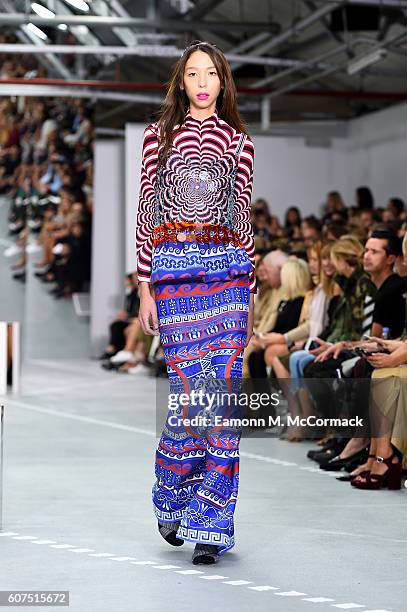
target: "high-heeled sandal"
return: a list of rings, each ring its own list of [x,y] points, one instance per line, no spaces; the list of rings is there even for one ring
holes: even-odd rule
[[[359,482],[355,480],[351,483],[355,488],[371,490],[377,490],[381,488],[387,488],[390,490],[398,490],[401,488],[402,472],[402,460],[398,451],[394,451],[387,459],[380,456],[376,456],[376,462],[386,464],[388,469],[382,474],[374,474],[370,471],[365,480]],[[394,457],[398,459],[398,462],[393,462]]]
[[[360,473],[353,476],[349,474],[349,480],[352,486],[355,481],[356,483],[358,478],[365,479],[366,479],[370,473],[370,469],[366,469],[361,471]],[[368,454],[368,459],[374,458],[375,460],[376,456],[377,455],[373,454]]]

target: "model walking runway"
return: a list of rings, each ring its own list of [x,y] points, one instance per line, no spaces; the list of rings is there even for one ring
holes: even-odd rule
[[[242,376],[243,351],[252,334],[253,295],[256,291],[254,272],[254,248],[250,214],[254,149],[236,108],[235,90],[229,67],[222,53],[215,47],[206,43],[198,43],[188,47],[176,66],[160,118],[145,130],[136,240],[141,299],[140,316],[145,333],[159,333],[164,352],[171,392],[179,394],[210,387],[224,393],[237,392]],[[153,487],[153,504],[161,535],[172,545],[182,545],[185,540],[196,543],[193,563],[212,563],[234,546],[234,513],[238,489],[239,457],[239,430],[222,427],[192,428],[184,425],[183,418],[205,414],[223,414],[232,408],[219,401],[209,412],[207,406],[181,403],[169,412],[156,454],[155,474],[157,479]]]

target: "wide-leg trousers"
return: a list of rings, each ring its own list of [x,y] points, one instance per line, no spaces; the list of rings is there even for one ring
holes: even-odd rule
[[[156,453],[155,470],[156,479],[152,492],[153,508],[160,522],[180,522],[177,534],[179,538],[192,542],[218,545],[219,555],[234,547],[234,514],[238,492],[240,428],[223,424],[240,411],[232,401],[238,394],[242,376],[243,354],[246,337],[250,294],[248,275],[233,280],[206,282],[186,282],[181,279],[154,283],[154,292],[158,315],[160,335],[169,379],[169,397],[176,402],[169,405],[167,417]],[[188,394],[188,401],[178,401],[182,392]],[[195,416],[197,425],[188,425],[187,417],[192,422]]]

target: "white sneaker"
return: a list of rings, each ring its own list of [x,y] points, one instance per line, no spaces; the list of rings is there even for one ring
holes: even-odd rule
[[[147,366],[141,363],[140,363],[132,367],[127,370],[128,374],[137,375],[141,375],[148,374],[150,370]]]
[[[15,244],[6,249],[4,252],[4,256],[7,257],[13,257],[14,255],[21,254],[22,250],[22,248]]]
[[[122,350],[117,353],[117,354],[110,358],[110,362],[113,363],[126,363],[128,362],[133,363],[136,361],[135,357],[133,353],[129,351]]]

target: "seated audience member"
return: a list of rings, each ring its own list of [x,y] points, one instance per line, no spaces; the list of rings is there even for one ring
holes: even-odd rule
[[[365,209],[372,210],[374,207],[374,200],[373,195],[369,187],[365,186],[361,186],[356,189],[356,205],[359,210],[367,210]]]
[[[346,207],[339,191],[331,191],[327,193],[326,202],[322,207],[323,222],[325,223],[326,219],[331,219],[333,214],[339,212],[346,211]]]
[[[375,213],[372,209],[361,209],[358,216],[358,224],[361,230],[367,233],[366,234],[370,232],[376,222]]]
[[[308,322],[285,334],[290,352],[287,356],[289,362],[282,356],[274,357],[271,364],[286,398],[288,402],[289,412],[292,416],[312,415],[313,411],[305,391],[302,387],[303,369],[305,365],[316,358],[316,349],[312,349],[312,343],[318,336],[324,338],[329,332],[329,326],[332,322],[333,313],[335,309],[339,295],[339,289],[333,280],[335,269],[330,259],[331,245],[327,244],[319,250],[318,243],[309,252],[309,263],[315,287],[312,291],[313,299],[311,303]],[[300,427],[288,428],[282,437],[292,442],[305,438],[306,430]],[[298,342],[299,335],[306,331],[310,349],[302,350],[303,342]],[[319,307],[322,301],[323,307],[322,314]],[[313,307],[315,297],[315,311]]]
[[[267,213],[261,210],[255,210],[252,214],[252,222],[254,235],[255,239],[260,237],[264,240],[265,248],[270,248],[272,237],[271,231],[270,230],[271,216]]]
[[[326,223],[323,227],[323,236],[324,240],[329,242],[337,240],[348,233],[350,233],[348,229],[345,225],[336,223]]]
[[[351,475],[349,479],[352,486],[359,489],[374,490],[385,488],[398,491],[401,487],[403,458],[407,458],[407,340],[398,340],[383,341],[378,345],[379,352],[374,354],[369,358],[369,362],[375,369],[372,374],[370,394],[370,416],[371,438],[367,462]],[[389,351],[389,355],[380,351],[382,347]]]
[[[400,348],[403,349],[403,344],[407,339],[407,293],[403,293],[404,303],[404,313],[400,318],[402,323],[404,320],[404,328],[399,340],[381,341],[378,348],[374,343],[370,350],[378,350],[382,345],[386,349],[392,352],[391,356],[379,354],[373,355],[367,360],[372,368],[392,368],[394,364],[398,365],[398,353],[392,353]],[[358,476],[366,473],[370,470],[375,458],[377,439],[373,437],[370,443],[369,456],[367,461],[358,466],[351,472],[350,476],[347,480],[351,481]],[[382,369],[372,373],[372,379],[386,377],[385,370]],[[395,374],[396,378],[393,380],[395,387],[399,387],[404,382],[397,380],[398,375],[403,376],[403,371],[398,369]],[[407,259],[407,235],[406,233],[402,246],[404,259]],[[376,384],[378,388],[377,393],[380,394],[382,389],[384,389],[388,383],[385,381]],[[387,301],[387,308],[392,311],[391,297],[390,295]],[[371,401],[375,402],[374,398],[375,392],[371,389]],[[386,308],[385,301],[382,305],[382,311]],[[393,377],[392,372],[388,376]]]
[[[289,207],[286,212],[284,226],[284,233],[286,237],[293,239],[299,238],[301,235],[301,224],[302,220],[300,210],[296,207]]]
[[[363,245],[353,236],[349,235],[342,238],[333,245],[331,251],[331,258],[337,273],[334,279],[342,291],[337,304],[327,339],[323,341],[320,337],[316,339],[319,345],[317,352],[321,354],[332,344],[341,340],[359,340],[363,334],[371,329],[373,299],[376,292],[375,286],[363,270],[362,261],[364,250]],[[306,364],[303,370],[305,383],[314,401],[316,412],[322,414],[329,410],[329,416],[334,408],[331,396],[331,386],[326,379],[337,376],[337,370],[341,363],[332,358],[323,364],[314,362]]]
[[[125,293],[124,308],[117,315],[115,320],[110,324],[109,331],[109,342],[99,359],[104,360],[112,357],[124,348],[126,342],[125,331],[132,319],[138,316],[140,301],[138,293],[138,283],[136,274],[127,274],[125,278]]]
[[[320,281],[321,275],[321,263],[322,243],[318,241],[311,247],[307,248],[308,265],[313,285],[305,296],[300,317],[301,324],[290,330],[284,334],[275,332],[262,335],[262,339],[267,347],[265,353],[266,366],[272,366],[275,355],[274,347],[277,345],[285,346],[286,352],[297,343],[305,343],[309,336],[313,337],[317,337],[325,327],[327,322],[328,297],[324,290]],[[277,351],[281,356],[280,347]]]
[[[265,352],[268,345],[268,340],[271,336],[271,332],[280,334],[284,334],[298,325],[304,300],[304,297],[311,287],[311,276],[309,270],[308,265],[305,261],[295,258],[290,258],[283,266],[281,270],[281,281],[282,299],[279,305],[277,317],[273,327],[269,329],[269,333],[259,333],[252,340],[255,349],[250,353],[248,359],[250,374],[252,378],[267,378],[267,372],[265,358]],[[288,346],[285,344],[273,346],[276,355],[286,352]]]
[[[391,198],[390,198],[386,209],[391,211],[395,219],[397,219],[401,216],[405,209],[405,204],[404,202],[401,198],[395,197]]]
[[[90,279],[91,265],[91,238],[89,230],[82,222],[75,222],[72,226],[70,235],[56,244],[53,250],[56,257],[52,272],[55,274],[56,287],[50,291],[56,298],[69,297],[75,292],[80,292],[84,290],[89,283]]]
[[[288,259],[288,257],[282,250],[275,250],[265,255],[258,265],[257,276],[260,285],[257,298],[254,305],[254,315],[253,330],[259,333],[265,332],[274,327],[278,313],[278,308],[282,300],[281,279],[281,269]],[[248,359],[251,352],[256,347],[255,336],[252,336],[247,347],[245,348],[243,362],[243,377],[247,378],[249,376],[248,363]]]
[[[312,243],[316,241],[321,239],[322,225],[320,221],[313,215],[304,218],[301,225],[302,236],[304,240],[306,247],[312,246]]]
[[[251,208],[252,213],[260,211],[270,215],[270,211],[268,203],[264,198],[258,198],[252,203]]]

